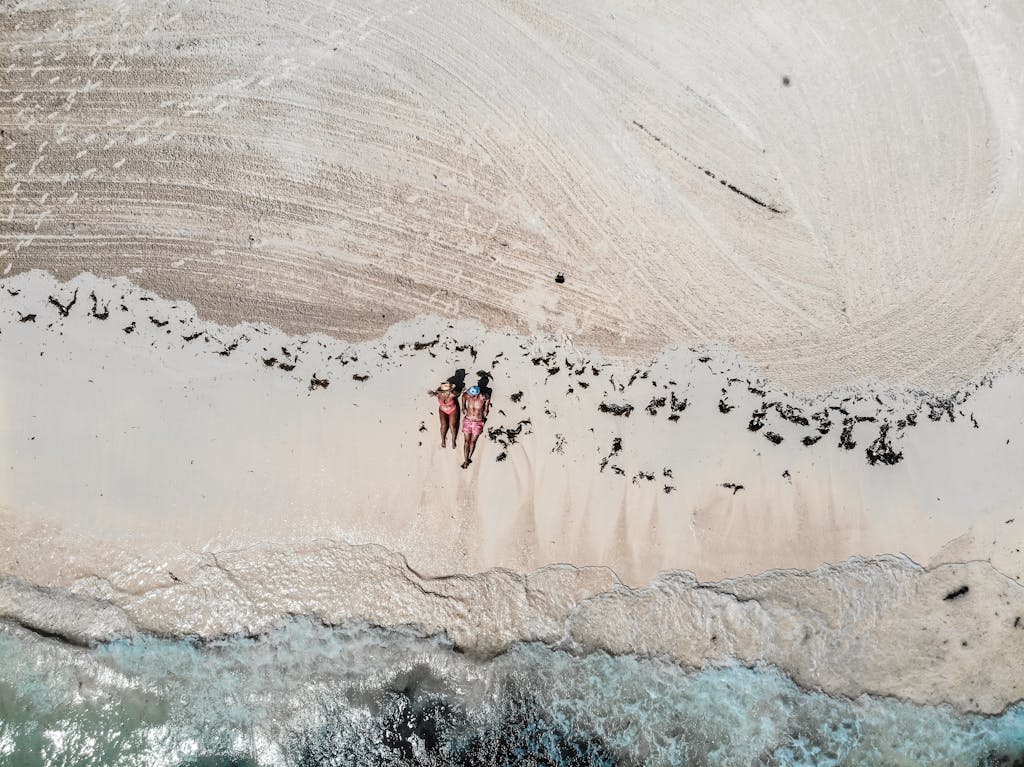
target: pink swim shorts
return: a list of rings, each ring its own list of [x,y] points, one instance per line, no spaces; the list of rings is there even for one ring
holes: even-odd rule
[[[483,430],[484,424],[483,420],[468,417],[463,419],[462,428],[463,433],[467,435],[480,435]]]

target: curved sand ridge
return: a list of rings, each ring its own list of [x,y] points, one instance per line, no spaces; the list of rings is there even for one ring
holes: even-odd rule
[[[295,333],[316,330],[351,339],[371,338],[398,320],[424,313],[476,318],[493,327],[570,332],[578,341],[610,351],[646,354],[669,342],[727,341],[781,384],[810,391],[865,377],[946,390],[1004,361],[1020,347],[1024,228],[1021,173],[1024,10],[1016,3],[762,5],[746,10],[706,3],[660,6],[566,4],[384,4],[202,3],[170,0],[136,4],[33,2],[4,8],[3,60],[9,97],[0,107],[5,153],[2,246],[15,271],[42,266],[66,278],[83,270],[131,278],[222,322],[267,321]]]

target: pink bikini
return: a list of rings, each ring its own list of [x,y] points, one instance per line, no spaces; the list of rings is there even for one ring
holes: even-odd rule
[[[449,415],[455,412],[457,408],[457,404],[455,399],[446,401],[439,397],[438,402],[440,411]]]

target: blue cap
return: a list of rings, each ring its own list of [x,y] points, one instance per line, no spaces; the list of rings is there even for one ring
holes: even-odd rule
[[[476,396],[480,394],[480,387],[475,385],[469,388],[467,392],[469,396]]]

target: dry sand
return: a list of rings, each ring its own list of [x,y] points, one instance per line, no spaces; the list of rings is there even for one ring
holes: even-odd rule
[[[913,4],[600,4],[465,4],[224,2],[70,3],[56,1],[7,3],[2,13],[4,162],[2,251],[14,271],[44,267],[67,279],[83,270],[104,275],[126,275],[221,322],[264,321],[297,333],[323,332],[353,340],[377,337],[392,323],[426,313],[479,320],[491,327],[570,333],[584,345],[649,356],[668,343],[727,342],[784,387],[821,391],[866,376],[934,390],[951,389],[1015,358],[1021,347],[1024,276],[1021,153],[1024,146],[1024,12],[1018,2]]]
[[[1024,14],[1019,4],[687,5],[309,4],[218,2],[74,3],[23,0],[0,9],[2,183],[0,187],[0,614],[36,630],[86,642],[140,630],[175,633],[259,632],[286,613],[447,631],[466,647],[492,652],[526,637],[587,649],[662,654],[696,665],[733,658],[776,663],[802,684],[851,695],[866,691],[990,712],[1024,697],[1019,669],[998,659],[1021,657],[1024,496],[1023,260]],[[470,470],[437,445],[435,404],[423,392],[458,369],[492,376],[495,412]]]

